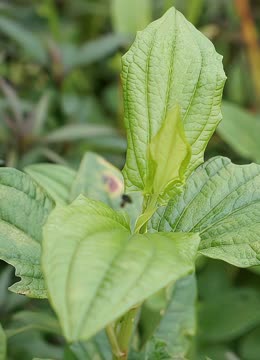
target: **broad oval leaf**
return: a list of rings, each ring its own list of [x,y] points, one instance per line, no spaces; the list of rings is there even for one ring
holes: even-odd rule
[[[2,168],[0,171],[0,258],[15,267],[16,271],[16,276],[21,277],[21,281],[11,286],[10,290],[31,297],[42,298],[46,297],[46,291],[40,263],[41,253],[42,227],[54,205],[53,200],[25,174],[17,170],[10,168]]]
[[[124,175],[127,192],[145,189],[147,178],[147,150],[152,138],[157,134],[169,112],[176,105],[180,106],[185,134],[191,149],[192,155],[187,174],[191,173],[199,164],[203,162],[204,150],[209,140],[221,118],[220,104],[224,83],[226,78],[222,66],[222,57],[216,52],[212,43],[189,23],[180,12],[171,7],[163,17],[149,25],[144,31],[139,32],[134,43],[123,59],[122,77],[124,92],[125,120],[128,142],[127,160],[124,170]],[[165,147],[161,144],[157,151],[163,152]]]
[[[210,257],[223,260],[240,267],[246,267],[260,264],[260,225],[259,221],[260,213],[260,165],[253,164],[249,165],[233,165],[229,159],[221,157],[217,157],[210,160],[196,170],[188,180],[183,193],[178,195],[169,203],[167,207],[158,209],[150,223],[150,228],[155,231],[192,232],[199,232],[201,239],[199,250],[203,254]]]
[[[64,334],[69,341],[86,340],[123,314],[132,307],[163,287],[192,271],[194,267],[194,261],[200,237],[196,234],[157,234],[131,235],[129,227],[123,216],[105,205],[99,202],[80,197],[69,206],[56,208],[50,216],[44,230],[43,255],[42,262],[50,300],[60,320]]]
[[[69,202],[71,186],[76,176],[76,172],[72,169],[66,166],[54,164],[43,163],[41,164],[35,164],[27,166],[24,170],[27,173],[54,199],[57,204],[65,205]]]

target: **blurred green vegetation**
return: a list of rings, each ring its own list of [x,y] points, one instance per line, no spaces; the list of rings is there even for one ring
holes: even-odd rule
[[[124,163],[126,144],[123,122],[123,102],[120,80],[121,56],[126,52],[134,38],[135,34],[173,5],[179,10],[214,43],[218,52],[223,55],[225,70],[228,78],[225,89],[223,111],[224,120],[210,142],[206,156],[225,155],[237,163],[260,162],[260,50],[259,42],[260,20],[260,2],[256,0],[101,0],[1,0],[0,5],[0,155],[1,165],[23,168],[28,165],[44,161],[77,167],[86,149],[98,152],[120,168]],[[231,359],[258,360],[260,352],[259,340],[260,332],[260,272],[258,268],[243,270],[211,260],[202,259],[198,265],[198,333],[195,352],[198,359],[205,359],[205,354],[215,360]],[[51,357],[57,359],[76,359],[81,350],[65,349],[57,327],[56,321],[50,313],[50,319],[41,313],[51,310],[45,302],[38,303],[7,292],[6,288],[13,276],[12,269],[4,266],[0,276],[0,320],[8,331],[8,359],[31,359],[35,356]],[[32,314],[36,309],[38,314],[37,322]],[[55,328],[50,334],[49,326]]]

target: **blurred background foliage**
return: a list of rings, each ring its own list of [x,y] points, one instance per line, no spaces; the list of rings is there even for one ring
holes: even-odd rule
[[[13,166],[21,169],[28,165],[39,162],[49,162],[77,167],[86,149],[98,152],[120,168],[124,163],[126,143],[123,121],[123,103],[120,79],[121,57],[129,48],[137,30],[143,29],[148,23],[162,15],[172,4],[215,44],[217,51],[224,56],[224,66],[228,78],[224,93],[223,120],[207,149],[206,158],[218,155],[228,156],[236,163],[260,162],[260,47],[259,42],[260,20],[260,0],[72,0],[0,0],[0,160],[2,166]],[[260,359],[260,270],[256,268],[245,270],[235,268],[217,261],[200,259],[197,266],[198,280],[198,334],[194,343],[194,358],[205,359],[205,354],[215,360],[231,359],[256,360]],[[6,292],[13,275],[12,269],[3,265],[0,277],[0,320],[5,328],[8,339],[8,358],[25,360],[40,356],[58,359],[94,359],[94,349],[98,349],[99,343],[65,349],[56,320],[44,301],[37,302]]]

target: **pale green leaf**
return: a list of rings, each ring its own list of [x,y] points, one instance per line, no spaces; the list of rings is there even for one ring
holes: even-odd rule
[[[91,152],[87,152],[84,156],[81,162],[80,167],[71,188],[71,200],[74,200],[78,195],[82,194],[89,198],[101,201],[109,205],[114,208],[119,209],[122,200],[121,198],[124,189],[123,184],[123,178],[119,170],[103,158]]]
[[[50,96],[48,92],[46,92],[40,99],[36,106],[35,107],[33,113],[33,118],[32,131],[31,129],[32,134],[36,136],[40,136],[42,133],[44,128],[44,124],[46,123],[48,116],[48,109],[50,100]]]
[[[126,0],[112,0],[111,7],[111,11],[112,23],[114,28],[116,32],[126,34],[132,34],[134,35],[137,31],[142,30],[152,21],[152,0],[141,0],[143,1],[135,0],[130,1]]]
[[[162,200],[166,197],[170,195],[171,191],[176,184],[181,184],[184,180],[185,172],[189,164],[191,153],[190,146],[186,139],[181,120],[180,109],[177,105],[170,111],[169,111],[160,129],[148,146],[148,159],[147,164],[148,170],[146,184],[146,186],[143,193],[160,195]]]
[[[26,167],[24,170],[27,173],[46,191],[57,204],[65,205],[69,202],[70,194],[71,187],[73,182],[76,175],[76,172],[72,169],[66,166],[46,163],[47,164],[34,164]]]
[[[152,138],[158,133],[169,111],[176,105],[180,105],[185,135],[191,147],[192,156],[187,174],[191,173],[203,160],[205,148],[217,125],[221,119],[220,103],[225,79],[225,75],[223,71],[221,56],[217,54],[212,43],[186,20],[181,13],[171,8],[163,17],[149,25],[146,29],[138,34],[134,43],[123,59],[122,77],[124,90],[125,120],[128,142],[127,160],[124,170],[124,174],[127,192],[131,191],[144,190],[147,180],[147,150]],[[164,144],[159,144],[158,152],[162,151]]]
[[[124,201],[123,193],[124,189],[123,181],[123,177],[120,171],[110,163],[100,156],[91,152],[87,152],[82,159],[78,172],[72,184],[70,199],[71,201],[81,194],[82,194],[91,199],[101,201],[114,209],[118,210],[121,209],[127,212],[131,219],[133,227],[136,219],[138,217],[141,211],[142,201],[140,194],[134,194],[130,197],[129,197]]]
[[[0,360],[6,360],[6,352],[7,348],[6,343],[6,335],[3,329],[1,323],[0,326]]]
[[[56,208],[51,214],[44,228],[43,265],[50,300],[59,318],[64,334],[69,341],[86,340],[123,314],[132,307],[165,286],[192,271],[199,240],[198,234],[157,234],[131,235],[129,227],[125,220],[124,216],[99,202],[80,197],[71,206]]]
[[[26,311],[21,311],[14,314],[10,320],[8,326],[6,330],[7,337],[9,338],[18,334],[29,331],[33,330],[37,330],[48,333],[56,334],[60,335],[61,332],[59,324],[56,318],[51,314],[45,311],[44,312],[38,311],[32,311],[24,310]]]
[[[259,141],[260,127],[260,116],[255,115],[249,112],[244,110],[238,106],[227,102],[223,102],[222,106],[223,120],[220,124],[217,130],[222,139],[228,144],[240,155],[244,157],[252,160],[258,162],[260,161],[260,145]]]
[[[181,359],[188,355],[188,353],[191,347],[192,339],[196,332],[196,300],[197,296],[196,281],[194,274],[179,280],[175,285],[172,294],[171,299],[155,334],[155,338],[159,339],[167,344],[167,350],[171,355]]]
[[[55,143],[75,141],[93,137],[98,136],[96,137],[109,136],[115,136],[119,133],[113,128],[111,126],[95,124],[70,124],[59,128],[53,131],[47,135],[41,140],[46,143]]]
[[[210,160],[196,170],[188,180],[183,193],[178,195],[169,203],[167,207],[158,209],[151,222],[150,227],[153,231],[194,232],[199,232],[201,239],[199,250],[203,255],[223,260],[240,267],[246,267],[260,264],[260,225],[259,221],[260,211],[260,165],[253,164],[249,165],[233,165],[229,159],[221,157],[217,157]]]
[[[83,66],[87,66],[103,59],[109,56],[119,49],[119,48],[127,43],[127,38],[119,34],[107,34],[103,36],[93,40],[87,42],[80,47],[75,47],[70,44],[62,45],[61,47],[61,51],[63,55],[64,64],[67,71],[69,71],[77,67]]]
[[[0,258],[16,268],[16,276],[21,277],[21,281],[11,286],[12,291],[32,297],[42,298],[46,297],[45,286],[41,269],[40,261],[41,253],[42,227],[54,206],[54,202],[48,197],[46,193],[31,180],[29,176],[17,170],[10,168],[1,168],[0,174]]]

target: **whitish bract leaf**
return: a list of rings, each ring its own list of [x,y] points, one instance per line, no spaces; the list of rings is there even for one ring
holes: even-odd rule
[[[124,170],[124,174],[127,192],[132,191],[141,191],[145,188],[147,180],[147,150],[152,138],[158,133],[169,111],[176,105],[180,106],[184,130],[192,153],[190,164],[186,171],[188,175],[202,162],[205,148],[209,140],[221,118],[220,104],[225,78],[222,65],[221,56],[217,54],[212,43],[186,20],[181,13],[171,8],[163,17],[149,25],[144,31],[138,33],[134,43],[123,59],[122,77],[124,90],[125,120],[128,142],[127,160]],[[164,144],[159,144],[157,152],[164,152]],[[175,162],[174,155],[171,161]]]
[[[194,258],[196,254],[199,238],[197,234],[160,234],[131,235],[129,227],[123,216],[105,205],[99,202],[80,197],[69,206],[57,208],[52,212],[44,229],[43,266],[50,300],[59,318],[64,334],[69,341],[86,340],[123,314],[132,307],[163,287],[192,271],[194,266]]]
[[[229,159],[221,157],[217,157],[210,160],[196,170],[188,180],[183,193],[178,195],[169,203],[167,207],[158,209],[150,224],[150,228],[156,231],[199,232],[201,239],[199,250],[203,254],[210,257],[224,260],[239,267],[246,267],[260,264],[260,165],[253,164],[249,165],[233,165]]]
[[[10,289],[15,292],[26,295],[30,297],[42,298],[46,296],[45,286],[40,264],[42,232],[42,227],[54,206],[54,202],[50,199],[46,193],[31,180],[29,176],[17,170],[9,168],[2,168],[0,171],[0,258],[15,267],[16,271],[16,276],[21,277],[21,281],[13,285]]]

